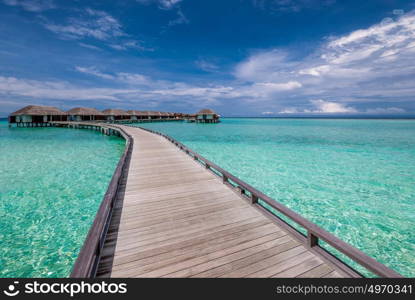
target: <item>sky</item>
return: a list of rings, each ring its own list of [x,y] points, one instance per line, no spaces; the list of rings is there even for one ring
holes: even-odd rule
[[[362,1],[318,0],[121,0],[114,1],[106,0],[0,0],[0,118],[28,104],[55,106],[64,110],[81,106],[103,109],[110,108],[169,111],[193,113],[203,108],[210,108],[225,116],[269,116],[363,114],[415,114],[415,1],[383,0]]]

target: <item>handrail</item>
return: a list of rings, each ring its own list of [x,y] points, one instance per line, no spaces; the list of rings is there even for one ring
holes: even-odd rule
[[[120,181],[127,161],[127,157],[131,154],[133,146],[134,140],[121,128],[105,125],[97,124],[93,124],[90,126],[106,127],[118,131],[126,141],[125,150],[118,163],[106,192],[99,208],[96,214],[95,218],[82,247],[74,264],[70,276],[72,278],[91,278],[95,277],[101,254],[110,222],[117,194]]]
[[[329,252],[318,244],[321,239],[368,270],[381,277],[394,278],[400,278],[404,276],[382,264],[358,249],[347,243],[315,224],[306,219],[297,213],[258,190],[202,156],[171,137],[162,133],[142,127],[139,128],[154,134],[164,137],[196,160],[204,164],[207,169],[214,170],[216,175],[222,177],[223,182],[239,190],[242,196],[250,199],[251,203],[267,210],[269,210],[257,202],[260,200],[262,201],[307,230],[307,246],[311,248],[317,248]],[[285,221],[273,213],[272,216],[285,223]],[[304,235],[292,226],[291,227],[304,237]],[[236,185],[234,185],[229,181],[233,181]],[[339,258],[335,258],[344,264]],[[249,197],[246,192],[249,192]]]

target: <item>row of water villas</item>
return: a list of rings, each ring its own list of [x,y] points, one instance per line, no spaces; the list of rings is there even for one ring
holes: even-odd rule
[[[65,121],[74,121],[79,122],[86,121],[118,123],[126,122],[171,121],[186,120],[190,122],[211,123],[215,123],[219,122],[219,116],[213,111],[209,109],[204,109],[195,114],[174,113],[170,112],[148,111],[129,110],[127,111],[119,109],[106,109],[102,111],[92,108],[88,108],[80,107],[71,109],[65,112],[60,110],[57,107],[29,105],[10,114],[8,120],[10,126],[15,125],[18,127],[41,127],[50,126],[50,122]]]

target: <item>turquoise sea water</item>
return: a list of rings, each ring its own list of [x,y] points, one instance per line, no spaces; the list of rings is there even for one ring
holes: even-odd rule
[[[8,128],[6,122],[0,121],[0,277],[63,277],[68,276],[93,220],[120,157],[124,149],[124,139],[105,136],[93,131],[58,128]]]
[[[347,119],[224,119],[218,124],[170,123],[150,123],[142,126],[163,132],[173,137],[243,180],[371,256],[406,276],[415,276],[415,120],[369,120]]]

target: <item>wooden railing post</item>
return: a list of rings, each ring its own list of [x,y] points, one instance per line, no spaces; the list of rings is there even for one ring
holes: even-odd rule
[[[238,189],[240,194],[245,195],[246,194],[245,189],[240,186],[237,186],[237,190]]]
[[[222,177],[223,183],[227,183],[228,181],[228,177],[226,175],[222,174]]]
[[[309,231],[307,233],[307,246],[311,248],[317,246],[318,244],[318,237],[313,234]]]
[[[251,196],[251,203],[254,204],[258,202],[258,196],[252,193]]]

